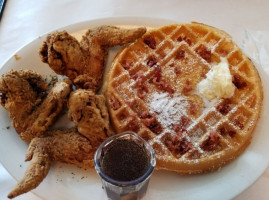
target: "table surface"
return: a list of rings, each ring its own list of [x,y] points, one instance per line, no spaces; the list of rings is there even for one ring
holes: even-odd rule
[[[235,1],[231,0],[224,1],[216,0],[206,0],[202,1],[194,0],[185,1],[181,0],[172,0],[160,1],[150,0],[146,1],[120,0],[107,0],[99,1],[93,0],[89,1],[85,0],[41,0],[37,1],[33,0],[8,0],[0,22],[0,69],[6,60],[12,56],[21,47],[43,34],[61,27],[80,22],[101,18],[129,16],[127,17],[150,17],[167,19],[179,22],[185,22],[196,21],[205,23],[220,28],[231,34],[236,43],[241,44],[246,29],[257,30],[264,30],[269,31],[269,1],[265,0],[239,0]],[[264,173],[251,187],[235,198],[235,200],[249,200],[254,199],[265,200],[269,199],[269,168]],[[0,164],[0,199],[3,200],[7,199],[6,195],[14,186],[16,182]],[[30,192],[16,198],[18,200],[41,200]]]

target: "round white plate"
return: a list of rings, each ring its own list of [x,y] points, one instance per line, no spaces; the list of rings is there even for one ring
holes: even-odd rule
[[[263,111],[260,119],[254,132],[254,136],[251,144],[243,154],[230,164],[224,167],[219,171],[207,174],[186,176],[181,176],[174,172],[158,171],[154,172],[150,181],[149,189],[145,199],[153,200],[162,199],[201,200],[230,199],[234,197],[250,186],[264,171],[269,163],[269,158],[268,154],[269,146],[269,134],[267,134],[269,127],[267,110],[268,112],[269,77],[261,67],[257,67],[261,76],[264,88],[264,100]],[[54,163],[52,166],[48,175],[45,179],[33,192],[42,198],[48,200],[71,200],[75,199],[84,200],[95,199],[97,200],[106,199],[106,195],[102,189],[101,182],[97,174],[93,169],[89,170],[80,169],[75,166],[59,163]],[[3,165],[16,180],[20,180],[30,162],[25,163],[24,160],[28,145],[20,139],[11,125],[11,121],[6,110],[0,106],[0,160]],[[53,74],[52,70],[45,64],[41,62],[38,52],[47,34],[36,39],[15,53],[20,59],[16,60],[15,56],[8,59],[0,71],[0,75],[12,69],[31,69],[45,75]],[[85,30],[101,25],[116,25],[126,27],[139,26],[156,27],[176,22],[165,20],[146,18],[110,18],[84,22],[57,29],[60,30],[66,30],[78,39],[80,39]],[[115,55],[117,48],[111,50],[109,54],[108,66]],[[64,126],[66,118],[61,118],[58,123],[58,126]]]

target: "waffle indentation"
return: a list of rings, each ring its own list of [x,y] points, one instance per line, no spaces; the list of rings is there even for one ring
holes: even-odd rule
[[[247,63],[246,61],[244,62],[243,63],[239,68],[239,71],[243,74],[248,77],[253,74],[252,73],[250,70],[249,65],[251,63]]]
[[[196,53],[206,61],[209,63],[212,62],[212,54],[211,49],[206,46],[207,45],[202,44],[198,46],[195,50]]]
[[[200,123],[199,123],[192,128],[188,133],[189,136],[191,141],[195,142],[194,143],[199,141],[202,136],[207,132],[207,130],[205,126],[201,121]]]
[[[117,118],[120,122],[121,123],[125,124],[126,120],[127,122],[129,118],[130,121],[130,114],[126,108],[122,108],[124,109],[120,109],[118,113],[116,115]]]
[[[202,26],[200,26],[196,24],[192,26],[192,24],[190,27],[194,32],[197,37],[200,38],[204,37],[208,32],[208,29],[207,29]]]
[[[226,122],[224,123],[219,126],[217,131],[222,135],[222,136],[227,138],[228,137],[233,138],[237,135],[237,131],[230,125],[228,125],[230,124]]]
[[[238,49],[237,51],[233,52],[232,55],[229,56],[228,59],[229,64],[233,66],[237,66],[240,62],[242,62],[243,59],[242,54]]]
[[[116,77],[120,76],[123,72],[124,74],[124,69],[123,69],[121,64],[117,64],[117,67],[116,65],[113,71],[113,76]]]
[[[149,141],[153,139],[154,137],[155,139],[155,135],[153,134],[152,133],[152,132],[146,129],[141,129],[143,130],[139,132],[139,134],[144,140]]]
[[[233,124],[233,125],[237,127],[241,130],[243,130],[246,126],[247,128],[247,124],[252,117],[252,113],[246,109],[242,106],[238,108],[237,111],[230,116],[230,120]]]
[[[245,104],[247,106],[250,108],[255,108],[255,107],[257,104],[257,97],[255,93],[252,93],[246,101]]]
[[[205,121],[206,125],[210,127],[211,126],[215,125],[221,118],[221,116],[216,112],[212,112],[214,111],[210,112],[209,112],[205,118]]]
[[[157,51],[156,49],[156,53],[159,55],[160,59],[162,59],[166,57],[168,54],[169,56],[169,53],[173,50],[174,46],[171,42],[167,41],[165,41],[160,48],[159,47]]]
[[[231,100],[233,99],[224,99],[217,105],[216,109],[220,114],[225,115],[226,115],[232,110],[235,105],[233,101]]]
[[[143,40],[144,42],[147,46],[148,47],[151,49],[156,49],[157,46],[162,42],[163,42],[164,38],[163,34],[159,31],[152,31],[150,36],[147,36],[147,35],[143,37]]]
[[[208,136],[205,140],[201,145],[201,148],[202,150],[208,152],[205,155],[207,154],[208,155],[216,153],[223,150],[227,147],[227,145],[222,139],[220,135],[215,131],[211,131]]]
[[[213,47],[214,46],[220,41],[221,37],[213,33],[209,33],[206,38],[205,41],[206,42],[208,46],[212,46]]]
[[[222,40],[216,48],[215,50],[220,56],[225,57],[231,52],[234,50],[234,45],[232,41],[230,41]]]
[[[126,70],[128,70],[132,68],[134,64],[133,59],[134,59],[134,55],[133,53],[128,51],[129,52],[125,52],[124,57],[124,59],[120,61],[121,66]]]
[[[126,131],[132,131],[138,133],[141,128],[141,126],[138,120],[134,118],[130,119],[125,127],[126,127],[125,130]]]
[[[179,135],[172,135],[168,133],[162,137],[162,140],[164,144],[169,150],[176,158],[179,158],[190,150],[191,150],[193,146],[192,142],[191,142],[185,137],[183,137]]]
[[[184,26],[182,26],[172,35],[171,39],[174,41],[179,42],[185,42],[190,46],[194,45],[196,43],[196,39],[194,35]]]

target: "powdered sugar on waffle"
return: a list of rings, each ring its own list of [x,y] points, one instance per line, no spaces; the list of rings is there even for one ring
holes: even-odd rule
[[[164,133],[167,132],[174,133],[173,126],[173,124],[177,124],[183,115],[187,116],[187,108],[189,104],[188,103],[187,99],[183,96],[175,95],[172,97],[167,93],[159,93],[158,92],[151,94],[148,98],[148,102],[150,113],[156,115],[158,121],[160,122],[164,129]]]

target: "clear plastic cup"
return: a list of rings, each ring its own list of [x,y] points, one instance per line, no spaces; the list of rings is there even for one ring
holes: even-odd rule
[[[98,148],[95,154],[94,160],[95,164],[95,168],[98,174],[101,178],[103,187],[107,195],[108,199],[115,200],[137,200],[141,199],[145,195],[147,190],[150,177],[154,169],[156,163],[154,150],[146,141],[135,133],[130,131],[124,132],[113,136],[104,141]],[[145,149],[149,159],[149,163],[148,168],[144,174],[137,178],[133,180],[129,181],[120,181],[113,179],[106,175],[102,168],[102,164],[103,158],[107,149],[109,145],[119,139],[132,140],[134,141]]]

